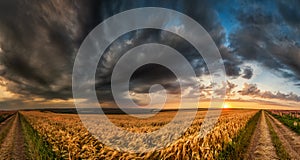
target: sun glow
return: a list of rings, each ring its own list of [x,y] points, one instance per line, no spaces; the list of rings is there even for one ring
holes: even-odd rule
[[[224,103],[223,106],[223,108],[231,108],[229,104],[228,103]]]

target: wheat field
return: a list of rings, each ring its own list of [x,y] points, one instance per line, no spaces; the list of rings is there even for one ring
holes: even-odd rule
[[[39,134],[42,137],[52,146],[52,149],[58,157],[65,159],[148,159],[215,159],[220,151],[237,135],[242,128],[244,128],[249,119],[255,115],[258,111],[256,110],[225,110],[222,113],[214,129],[203,138],[199,133],[206,111],[198,111],[195,119],[192,124],[184,134],[177,140],[163,149],[150,151],[151,152],[133,153],[121,152],[103,144],[88,132],[81,122],[77,114],[66,114],[48,113],[36,111],[25,111],[20,112]],[[158,114],[154,119],[142,120],[140,121],[133,118],[129,118],[125,115],[110,115],[108,116],[113,123],[127,131],[144,133],[151,132],[158,129],[162,126],[170,121],[176,112],[167,113],[163,112]],[[109,135],[103,135],[108,137],[107,138],[116,136],[112,133]],[[102,124],[94,124],[100,128]]]

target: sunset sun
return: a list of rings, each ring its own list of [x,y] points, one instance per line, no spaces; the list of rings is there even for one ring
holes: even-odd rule
[[[223,108],[231,108],[229,104],[225,103],[223,104]]]

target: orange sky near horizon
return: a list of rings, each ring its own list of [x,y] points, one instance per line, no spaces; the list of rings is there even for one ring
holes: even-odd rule
[[[223,104],[224,105],[225,103],[228,107],[225,108],[232,108],[253,109],[268,109],[289,110],[298,110],[297,108],[299,107],[295,106],[288,106],[269,104],[265,104],[257,102],[245,101],[241,101],[233,100],[235,101],[225,100]],[[25,102],[25,103],[23,107],[18,109],[27,108],[25,109],[32,108],[74,108],[75,106],[72,99],[64,101],[65,100],[54,100],[50,101],[34,102],[29,102],[31,101]],[[200,101],[199,103],[199,107],[197,108],[210,108],[208,107],[215,108],[224,108],[222,105],[219,107],[210,106],[212,102],[208,101]],[[174,109],[178,108],[179,103],[169,103],[165,104],[164,109]],[[106,108],[113,108],[111,104],[101,104],[101,107]],[[181,107],[184,108],[193,108],[190,106],[194,106],[197,104],[186,104],[186,106]],[[89,107],[89,105],[86,106]]]
[[[65,100],[57,100],[45,101],[35,102],[31,101],[23,102],[22,106],[14,107],[10,106],[10,107],[1,106],[0,110],[15,109],[31,109],[52,108],[75,108],[75,106],[72,99],[64,101]],[[253,109],[263,109],[294,110],[298,110],[298,106],[288,106],[269,104],[265,104],[257,102],[245,101],[236,101],[225,100],[223,104],[223,105],[226,104],[227,106],[226,108],[232,108]],[[169,103],[165,105],[163,109],[177,109],[179,104],[177,103]],[[201,101],[198,108],[209,108],[211,103],[210,101]],[[106,108],[114,108],[110,106],[112,105],[111,104],[102,104],[101,107]],[[185,108],[191,108],[191,106],[195,106],[195,104],[194,104],[187,105],[182,107]],[[216,108],[225,108],[222,106],[222,105],[221,106]],[[216,107],[211,106],[211,108],[215,108]],[[86,106],[89,107],[89,105]]]
[[[2,98],[2,103],[0,103],[0,110],[6,109],[24,109],[47,108],[75,108],[74,101],[73,99],[63,100],[60,99],[46,100],[42,98],[36,98],[24,100],[17,100],[21,98],[20,95],[15,94],[8,91],[5,86],[0,86],[0,90],[1,92],[0,97],[0,101]],[[235,100],[225,99],[224,101],[228,106],[228,108],[234,108],[257,109],[272,109],[293,110],[299,110],[298,103],[294,103],[290,104],[283,100],[273,100],[259,101],[252,98],[242,99]],[[209,100],[200,100],[198,108],[209,108],[211,103]],[[173,109],[178,108],[178,102],[169,102],[165,104],[164,109]],[[100,107],[107,108],[113,108],[113,103],[102,103]],[[197,104],[185,104],[182,108],[190,108],[193,106],[197,106]],[[6,99],[14,101],[17,101],[13,103],[5,102]],[[218,104],[215,108],[223,108],[222,104]],[[95,105],[86,103],[86,107],[95,106]],[[214,106],[210,107],[214,108]]]

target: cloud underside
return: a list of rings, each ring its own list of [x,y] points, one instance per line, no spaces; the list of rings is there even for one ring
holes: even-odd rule
[[[225,2],[215,1],[194,1],[188,3],[184,0],[174,1],[142,1],[138,3],[134,1],[61,1],[57,0],[51,1],[37,1],[32,2],[11,0],[11,1],[0,1],[0,76],[5,79],[6,83],[1,85],[6,86],[7,90],[25,99],[29,99],[33,97],[39,97],[47,100],[56,99],[66,100],[72,98],[72,69],[74,60],[81,42],[94,27],[108,17],[120,12],[137,7],[151,6],[164,7],[177,10],[191,17],[204,27],[214,40],[224,61],[226,73],[229,79],[241,78],[250,81],[255,71],[248,64],[254,61],[265,67],[271,72],[279,73],[283,77],[295,83],[295,87],[299,87],[300,73],[300,31],[299,21],[300,13],[297,8],[299,2],[287,2],[279,1],[273,4],[273,9],[267,10],[268,3],[252,3],[240,4],[232,11],[240,26],[228,34],[220,19],[217,7]],[[113,101],[110,85],[112,71],[118,59],[129,50],[142,44],[155,42],[165,44],[179,51],[190,63],[199,78],[209,75],[205,62],[192,45],[182,38],[172,33],[154,29],[144,29],[130,32],[120,37],[107,48],[98,65],[96,76],[96,86],[98,97],[102,102]],[[180,94],[180,87],[176,81],[176,76],[167,68],[157,65],[146,65],[138,70],[132,75],[130,83],[130,90],[138,94],[148,93],[150,88],[153,84],[161,84],[172,95]],[[243,91],[233,91],[235,84],[227,82],[227,96],[234,94],[257,96],[270,99],[285,99],[299,102],[299,96],[293,93],[288,94],[280,92],[274,93],[257,89],[256,94],[249,92],[250,84],[245,85]],[[205,88],[204,93],[190,93],[189,96],[199,96],[204,95],[209,96],[210,85],[200,87]],[[165,20],[172,25],[173,19]],[[185,90],[194,86],[187,84]]]
[[[280,100],[300,102],[300,96],[291,92],[288,94],[283,93],[279,91],[274,93],[275,92],[266,91],[262,91],[258,88],[256,84],[251,84],[245,83],[242,90],[238,91],[239,94],[244,95],[250,96],[255,98],[256,97],[261,98],[272,99],[276,99]]]

